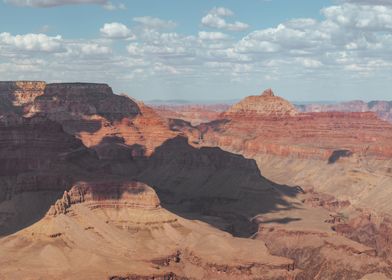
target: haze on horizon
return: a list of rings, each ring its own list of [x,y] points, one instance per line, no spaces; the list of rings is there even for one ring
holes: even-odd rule
[[[232,0],[201,0],[190,4],[180,0],[157,1],[151,0],[138,1],[106,0],[0,0],[0,80],[44,80],[48,82],[100,82],[110,84],[116,93],[124,92],[141,100],[165,99],[192,100],[233,100],[260,93],[263,89],[271,87],[279,95],[293,101],[334,101],[359,99],[366,100],[392,100],[392,0],[342,0],[338,1],[322,0],[313,1],[303,0],[251,0],[243,2]]]

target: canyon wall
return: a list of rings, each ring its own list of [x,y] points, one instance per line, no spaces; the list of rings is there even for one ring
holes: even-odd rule
[[[366,102],[358,100],[354,101],[345,102],[330,104],[316,104],[318,103],[303,105],[297,105],[296,108],[302,112],[329,112],[333,111],[346,112],[373,112],[382,119],[387,121],[392,122],[392,101],[374,101]]]

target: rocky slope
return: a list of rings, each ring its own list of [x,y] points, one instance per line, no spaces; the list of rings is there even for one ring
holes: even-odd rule
[[[352,101],[333,104],[320,104],[314,103],[316,104],[298,105],[297,107],[299,111],[306,112],[329,112],[333,111],[346,112],[373,112],[382,119],[387,121],[392,122],[392,101],[375,101],[367,102],[356,100],[358,101]]]

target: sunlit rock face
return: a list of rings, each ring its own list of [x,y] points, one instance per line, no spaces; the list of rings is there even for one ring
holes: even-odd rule
[[[280,97],[275,95],[272,89],[266,89],[261,95],[255,96],[251,96],[247,97],[238,103],[234,105],[228,110],[222,114],[222,117],[232,118],[249,117],[278,117],[293,116],[297,115],[297,111],[291,103]]]
[[[309,158],[327,160],[338,150],[349,150],[353,155],[370,156],[377,158],[390,158],[392,154],[392,125],[379,119],[373,112],[333,112],[311,113],[298,113],[293,105],[281,98],[274,95],[271,90],[266,90],[262,95],[248,97],[233,106],[226,112],[221,114],[219,119],[208,124],[203,124],[198,128],[201,132],[200,138],[206,143],[219,146],[231,151],[240,152],[249,156],[260,154],[271,154],[279,156],[292,156],[298,158]]]
[[[15,81],[1,82],[0,80],[0,115],[6,113],[17,113],[22,114],[28,111],[36,97],[44,94],[46,83],[41,81]]]

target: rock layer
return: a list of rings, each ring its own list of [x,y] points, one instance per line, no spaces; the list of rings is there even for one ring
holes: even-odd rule
[[[375,113],[382,119],[387,121],[392,122],[392,101],[373,101],[366,103],[367,102],[356,100],[358,101],[352,101],[339,103],[329,104],[317,104],[297,105],[298,110],[305,112],[327,112],[331,111],[350,112],[365,112],[370,111]]]

